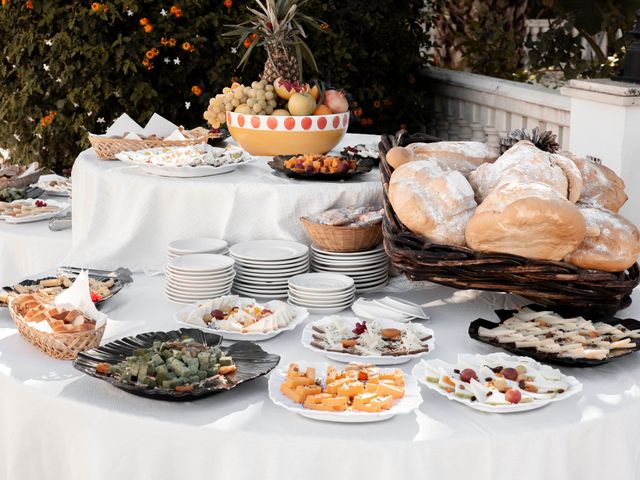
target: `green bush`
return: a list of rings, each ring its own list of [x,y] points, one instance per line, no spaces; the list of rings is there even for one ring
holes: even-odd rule
[[[264,66],[259,54],[244,72],[235,71],[242,52],[233,50],[235,44],[221,37],[227,24],[237,23],[245,18],[247,1],[234,0],[165,2],[137,0],[119,0],[103,2],[40,2],[3,0],[0,10],[0,38],[11,40],[0,45],[0,146],[8,148],[13,158],[21,162],[38,161],[56,170],[69,165],[80,151],[88,146],[87,132],[101,132],[124,111],[143,124],[154,110],[177,123],[190,127],[204,124],[202,116],[209,99],[235,78],[246,82],[255,79]],[[309,44],[314,52],[320,71],[317,76],[349,90],[357,104],[358,118],[350,130],[373,133],[395,131],[402,124],[415,128],[421,123],[422,97],[414,91],[415,77],[424,60],[420,53],[428,48],[428,36],[421,9],[423,1],[413,0],[404,2],[355,0],[345,3],[312,0],[304,7],[329,25],[327,32],[310,34]]]

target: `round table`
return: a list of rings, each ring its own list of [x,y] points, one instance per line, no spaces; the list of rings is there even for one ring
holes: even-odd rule
[[[30,223],[16,224],[9,224],[0,220],[0,286],[16,283],[35,273],[50,270],[56,267],[71,249],[71,230],[50,231],[48,220]],[[60,200],[59,196],[50,198]]]
[[[267,395],[267,379],[263,377],[225,393],[187,403],[155,401],[134,396],[73,370],[71,363],[48,358],[21,338],[4,309],[0,314],[0,478],[37,479],[41,478],[100,479],[129,478],[149,479],[182,478],[285,479],[426,478],[467,479],[615,478],[619,480],[635,479],[640,468],[640,367],[637,354],[591,369],[561,369],[584,383],[583,393],[538,410],[515,414],[485,414],[468,408],[423,387],[424,404],[415,412],[375,424],[341,424],[321,422],[300,417],[272,404]],[[426,324],[435,331],[436,348],[429,356],[453,362],[459,352],[488,353],[497,350],[467,337],[468,323],[478,317],[493,318],[492,312],[514,298],[503,295],[438,287],[400,295],[427,304],[431,319]],[[146,331],[175,329],[172,315],[180,308],[162,297],[163,277],[135,276],[135,283],[118,294],[104,308],[110,319],[104,341]],[[265,350],[282,355],[281,366],[296,360],[325,361],[325,357],[300,345],[302,326],[260,344]],[[635,291],[633,305],[619,316],[640,316],[640,296]],[[415,361],[401,367],[408,373]]]
[[[135,271],[157,271],[163,268],[168,243],[179,238],[206,236],[221,238],[233,243],[249,239],[277,239],[307,241],[299,220],[301,216],[319,213],[330,208],[373,203],[381,204],[382,191],[378,168],[348,181],[323,182],[294,180],[275,173],[267,164],[268,157],[258,157],[254,163],[242,166],[230,173],[202,178],[173,178],[150,175],[122,162],[100,160],[92,149],[82,152],[75,162],[73,170],[73,249],[65,262],[71,265],[110,268],[125,266]],[[347,134],[336,149],[361,143],[377,144],[379,136]]]

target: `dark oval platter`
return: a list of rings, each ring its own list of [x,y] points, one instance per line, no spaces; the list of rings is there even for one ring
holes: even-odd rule
[[[100,363],[116,364],[130,356],[135,349],[152,347],[154,341],[179,340],[186,336],[190,337],[198,342],[208,346],[218,346],[222,340],[222,336],[197,329],[184,328],[178,330],[163,332],[149,332],[123,338],[93,349],[80,353],[73,363],[74,367],[85,374],[109,383],[116,387],[136,395],[153,399],[173,401],[187,401],[205,397],[217,393],[229,390],[243,383],[267,374],[277,366],[280,360],[280,356],[266,352],[255,343],[246,341],[237,342],[222,351],[231,356],[237,368],[233,380],[233,384],[229,386],[211,385],[199,386],[188,392],[181,392],[158,388],[149,388],[144,385],[121,381],[111,376],[97,373],[96,365]]]
[[[640,350],[640,341],[636,341],[636,348],[614,350],[612,354],[601,360],[595,359],[575,359],[558,356],[552,353],[540,352],[532,347],[519,348],[513,343],[501,343],[494,339],[482,337],[477,333],[480,327],[491,329],[498,327],[506,320],[513,316],[519,310],[496,310],[495,312],[500,321],[495,322],[480,318],[473,321],[469,326],[468,332],[470,337],[476,340],[502,349],[521,356],[526,356],[542,362],[570,367],[589,367],[604,364]],[[635,330],[640,329],[640,321],[633,319],[622,319],[615,317],[602,317],[592,322],[601,322],[613,325],[619,324],[630,330]],[[545,307],[538,305],[527,305],[527,307],[535,311],[548,311],[550,307]],[[568,316],[558,313],[566,318]]]
[[[300,155],[281,155],[273,158],[272,160],[268,161],[268,165],[277,172],[291,178],[302,180],[335,181],[348,180],[358,175],[370,172],[375,164],[372,158],[366,158],[358,160],[356,170],[345,173],[297,173],[284,166],[284,162],[289,159]],[[350,160],[346,158],[344,160]]]
[[[97,308],[101,308],[105,303],[121,290],[126,284],[119,279],[113,278],[115,284],[109,289],[111,294],[94,303]],[[43,280],[55,279],[59,277],[49,276],[36,279],[28,279],[18,283],[19,285],[30,286],[37,284]],[[90,277],[96,280],[103,281],[107,281],[113,277],[105,277],[91,275]],[[1,288],[7,292],[13,292],[17,293],[13,287],[14,286],[6,286]],[[8,307],[3,302],[0,307]]]

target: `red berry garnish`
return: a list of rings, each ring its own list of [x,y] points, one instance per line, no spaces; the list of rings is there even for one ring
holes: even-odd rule
[[[94,303],[99,301],[102,300],[102,296],[99,294],[95,292],[92,292],[90,293],[92,302],[94,302]]]
[[[224,318],[224,312],[218,309],[215,309],[210,312],[211,316],[217,320],[223,320]]]
[[[364,333],[367,329],[366,325],[366,321],[361,322],[363,323],[356,322],[355,328],[353,329],[353,333],[357,335],[360,335]]]

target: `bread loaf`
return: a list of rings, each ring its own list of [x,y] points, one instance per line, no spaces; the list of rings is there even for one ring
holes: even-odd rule
[[[605,166],[586,159],[567,151],[561,151],[559,154],[573,161],[583,177],[583,187],[578,202],[584,204],[609,210],[617,213],[627,200],[627,196],[624,191],[625,187],[624,181],[610,169]]]
[[[501,180],[504,175],[511,171],[517,171],[527,175],[530,180],[547,184],[555,190],[562,196],[572,202],[577,202],[582,189],[582,177],[579,170],[572,161],[559,155],[540,150],[530,141],[523,140],[508,150],[493,163],[487,163],[480,166],[469,175],[469,181],[476,194],[476,202],[481,203]]]
[[[431,143],[413,143],[405,147],[394,147],[390,149],[386,156],[387,161],[392,167],[396,168],[411,161],[420,160],[435,160],[443,169],[458,171],[466,176],[480,165],[487,162],[494,162],[499,156],[498,149],[481,142],[463,141],[458,142],[450,141]]]
[[[514,170],[503,177],[479,207],[469,221],[466,228],[466,242],[469,247],[479,251],[508,253],[525,257],[560,261],[577,247],[585,238],[585,222],[578,208],[554,188],[543,182],[532,181],[529,176],[520,171]]]
[[[409,163],[401,166],[392,174],[389,185],[389,200],[396,214],[402,223],[413,232],[423,236],[435,243],[457,245],[465,245],[465,227],[476,206],[473,190],[462,174],[456,171],[447,171],[440,167],[438,163],[432,160],[422,160]]]
[[[577,249],[566,256],[565,261],[586,269],[593,269],[614,272],[624,271],[635,263],[640,253],[640,236],[637,228],[629,221],[620,215],[610,211],[587,206],[579,205],[580,212],[586,220],[587,232],[584,240]]]

